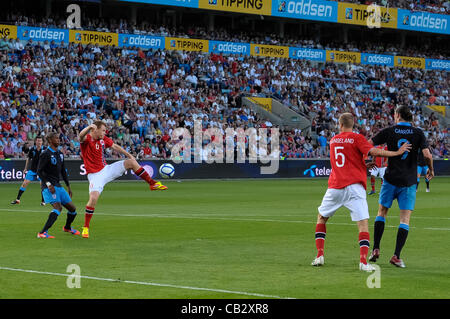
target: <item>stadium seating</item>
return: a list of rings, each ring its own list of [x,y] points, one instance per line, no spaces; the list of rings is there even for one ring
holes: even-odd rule
[[[398,104],[410,105],[414,113],[414,124],[424,129],[435,157],[447,157],[449,148],[448,128],[441,125],[435,116],[426,117],[421,109],[428,104],[450,105],[448,74],[444,71],[435,71],[377,66],[326,64],[322,66],[306,61],[245,56],[225,56],[195,52],[159,51],[142,51],[136,48],[117,48],[86,45],[28,42],[0,39],[0,157],[24,157],[23,147],[39,134],[44,135],[50,130],[57,130],[60,134],[64,153],[70,157],[79,157],[80,151],[77,133],[99,117],[110,125],[109,135],[130,152],[140,158],[168,158],[174,141],[170,139],[172,130],[177,127],[192,127],[194,119],[202,119],[204,127],[218,127],[223,130],[227,127],[269,127],[273,125],[241,104],[242,95],[271,95],[293,109],[311,115],[311,131],[283,131],[280,141],[283,158],[328,157],[328,146],[320,147],[320,135],[329,140],[335,133],[338,113],[345,111],[352,112],[358,118],[357,129],[369,138],[381,128],[393,123],[393,107]],[[235,39],[224,32],[216,32],[229,40],[250,41],[246,36]],[[94,29],[107,31],[111,29],[101,24],[89,23]],[[152,29],[159,34],[172,34],[164,26]],[[317,48],[322,45],[305,39],[301,44]],[[384,48],[371,44],[376,53],[385,53]],[[21,23],[31,23],[31,19],[14,16]],[[189,34],[207,36],[200,28]],[[343,48],[347,50],[360,50],[351,44]],[[277,43],[275,39],[267,35],[265,41]],[[121,21],[119,28],[127,29],[126,23]]]

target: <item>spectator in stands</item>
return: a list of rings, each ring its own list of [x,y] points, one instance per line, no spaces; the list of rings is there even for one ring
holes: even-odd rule
[[[12,144],[10,139],[9,138],[7,142],[3,149],[4,158],[14,158],[15,153],[14,148]]]
[[[322,133],[318,136],[317,140],[319,147],[319,153],[321,157],[325,157],[327,154],[327,138],[323,135],[326,133]]]
[[[305,114],[315,116],[313,134],[323,132],[321,142],[308,135],[296,140],[296,133],[286,132],[285,151],[292,157],[328,156],[326,141],[336,127],[336,114],[345,111],[351,112],[359,119],[355,129],[366,135],[392,123],[391,113],[396,103],[404,103],[411,106],[418,122],[433,140],[439,156],[445,153],[448,137],[447,130],[444,134],[434,117],[428,121],[420,112],[422,107],[431,101],[449,105],[449,78],[446,72],[358,65],[327,64],[318,66],[306,61],[245,56],[216,56],[200,52],[150,51],[140,59],[129,49],[78,45],[54,46],[51,56],[43,43],[33,42],[26,45],[24,55],[13,48],[12,55],[4,55],[1,59],[5,72],[0,72],[0,113],[2,136],[13,136],[16,144],[23,140],[22,124],[28,140],[52,130],[59,130],[67,154],[79,157],[79,143],[76,139],[78,132],[100,116],[108,123],[110,136],[119,140],[136,155],[142,151],[146,137],[151,140],[151,156],[170,156],[170,131],[179,126],[193,128],[194,119],[201,119],[205,127],[217,127],[222,130],[228,127],[271,127],[272,123],[264,121],[251,111],[242,106],[242,93],[265,96],[271,95],[283,100],[294,110],[303,109]],[[182,82],[192,75],[195,79],[189,86]],[[68,72],[73,77],[66,82]]]

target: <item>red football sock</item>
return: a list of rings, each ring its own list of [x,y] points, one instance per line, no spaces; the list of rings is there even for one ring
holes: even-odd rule
[[[89,227],[91,218],[92,218],[95,208],[93,207],[86,206],[85,220],[84,227]]]
[[[324,253],[324,244],[326,233],[326,225],[324,224],[317,224],[316,226],[315,239],[316,247],[318,252],[317,257],[319,257],[323,255]]]
[[[375,179],[372,175],[371,177],[371,183],[372,191],[375,191]]]
[[[360,255],[360,262],[366,264],[367,264],[367,257],[370,244],[369,237],[370,239],[369,233],[367,232],[360,232],[359,235]]]
[[[152,185],[156,183],[156,181],[152,179],[145,169],[142,167],[139,168],[139,169],[135,171],[135,174],[139,177],[145,181],[149,184]]]

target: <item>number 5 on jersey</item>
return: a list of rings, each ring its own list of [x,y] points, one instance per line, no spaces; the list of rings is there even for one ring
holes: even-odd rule
[[[345,148],[342,146],[336,146],[334,149],[335,154],[335,158],[337,167],[343,167],[345,163],[345,155],[341,152],[338,151]],[[339,158],[341,158],[340,162],[339,159]]]

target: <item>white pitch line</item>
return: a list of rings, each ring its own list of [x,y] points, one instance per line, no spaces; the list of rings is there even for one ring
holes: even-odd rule
[[[113,282],[150,286],[154,286],[171,288],[192,290],[205,291],[220,293],[251,296],[256,297],[279,299],[296,299],[291,297],[284,297],[273,295],[269,295],[257,293],[237,291],[219,289],[196,287],[179,285],[158,283],[152,282],[145,282],[125,280],[120,280],[108,278],[104,278],[80,275],[79,278],[102,281]],[[45,275],[60,276],[65,277],[72,276],[74,275],[68,274],[39,271],[13,268],[5,267],[0,266],[0,270],[6,270],[20,272],[39,274]]]
[[[207,217],[203,215],[187,215],[183,216],[173,215],[149,214],[126,214],[94,213],[97,215],[107,216],[126,217],[138,217],[161,218],[188,219],[214,220],[237,221],[243,221],[266,222],[294,223],[299,223],[316,224],[316,221],[309,221],[287,220],[268,219],[246,218],[239,218],[217,217]],[[330,222],[326,224],[337,225],[354,226],[354,224],[346,223],[334,223]],[[44,211],[32,210],[22,210],[25,212],[34,212],[41,213]],[[0,209],[1,210],[12,211],[5,209]],[[386,226],[389,227],[396,227],[394,226]],[[22,211],[20,210],[14,210],[17,211]]]
[[[136,217],[163,217],[168,216],[178,217],[183,218],[175,213],[170,213],[162,215],[160,214],[115,214],[99,213],[95,213],[99,215],[113,216]],[[272,215],[250,214],[227,215],[214,214],[189,214],[184,216],[195,217],[203,217],[205,216],[212,217],[231,216],[257,217],[274,216]],[[37,213],[48,212],[43,210],[37,210],[15,209],[10,209],[0,208],[0,211],[13,212],[30,212]],[[282,217],[316,217],[317,214],[278,214],[275,216]],[[450,217],[421,216],[412,216],[412,218],[417,219],[443,220],[450,220]],[[337,214],[332,217],[335,218],[347,218],[350,216],[343,214]],[[398,216],[392,216],[389,218],[395,218]],[[280,219],[276,221],[281,221]]]
[[[137,217],[160,218],[189,219],[212,220],[237,221],[265,222],[291,223],[295,223],[316,224],[316,221],[285,220],[273,219],[249,218],[239,218],[219,217],[218,215],[214,215],[193,214],[181,216],[177,215],[148,214],[126,214],[104,213],[94,213],[97,215],[107,216],[126,217]],[[446,231],[450,228],[418,228],[412,225],[410,229],[438,230]],[[356,224],[350,223],[343,223],[329,222],[326,224],[331,225],[353,226]],[[31,210],[14,210],[20,212],[34,212],[41,213],[45,211]],[[396,228],[399,226],[391,225],[387,225],[385,227],[392,228]],[[8,209],[0,209],[0,211],[4,211],[13,212],[13,210]]]

